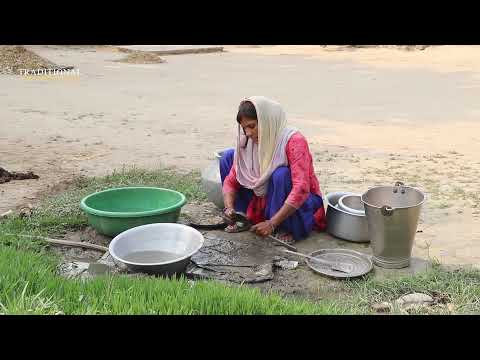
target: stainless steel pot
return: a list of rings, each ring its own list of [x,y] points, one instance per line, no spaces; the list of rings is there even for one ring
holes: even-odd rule
[[[224,207],[223,194],[220,173],[220,165],[219,161],[222,155],[224,150],[222,151],[218,151],[214,153],[215,159],[202,171],[201,178],[201,184],[202,190],[206,192],[209,201],[215,204],[218,208],[223,209]]]
[[[411,254],[418,223],[421,207],[425,200],[425,194],[421,191],[412,187],[406,186],[402,182],[398,182],[393,186],[378,186],[370,189],[361,196],[363,201],[368,222],[368,229],[374,255],[373,262],[380,267],[389,268],[401,268],[408,267],[410,263]]]
[[[338,206],[338,202],[341,197],[347,195],[359,195],[348,192],[334,192],[326,195],[327,207],[326,217],[327,225],[327,232],[336,237],[345,240],[355,242],[369,242],[367,219],[365,215],[353,214],[339,208]]]

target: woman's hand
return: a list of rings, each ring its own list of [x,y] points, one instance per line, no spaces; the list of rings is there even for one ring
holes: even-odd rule
[[[254,225],[251,229],[251,231],[256,233],[258,235],[264,237],[271,235],[273,233],[274,229],[272,225],[269,221],[265,221]]]
[[[234,223],[236,213],[234,209],[234,204],[236,196],[236,192],[230,192],[222,194],[224,195],[224,203],[225,207],[223,212],[226,218],[231,221],[231,224]]]
[[[289,204],[285,203],[282,207],[271,219],[264,222],[259,223],[251,228],[251,231],[256,233],[258,235],[264,237],[272,235],[276,228],[285,220],[294,213],[295,213],[296,209]]]
[[[227,219],[232,223],[235,221],[236,212],[235,211],[233,208],[225,208],[224,210],[224,214]]]

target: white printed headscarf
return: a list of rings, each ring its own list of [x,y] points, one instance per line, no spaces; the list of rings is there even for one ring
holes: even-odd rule
[[[288,160],[286,154],[286,146],[291,136],[297,132],[297,128],[287,127],[287,121],[285,113],[279,103],[262,96],[253,96],[243,100],[252,102],[256,110],[258,121],[258,144],[254,144],[253,141],[248,141],[243,131],[242,127],[238,124],[238,137],[234,160],[236,167],[237,180],[243,186],[254,191],[257,196],[265,196],[268,189],[268,182],[273,172],[279,167],[288,165]]]

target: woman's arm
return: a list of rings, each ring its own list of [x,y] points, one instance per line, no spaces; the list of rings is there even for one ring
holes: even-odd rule
[[[270,219],[271,225],[275,228],[276,228],[284,221],[289,217],[294,214],[297,209],[287,203],[284,203],[284,204],[276,214]]]
[[[292,137],[287,145],[286,152],[289,164],[291,175],[292,185],[292,189],[285,202],[296,209],[299,209],[309,197],[311,185],[310,180],[310,171],[312,164],[312,157],[309,150],[308,143],[304,136],[298,133]]]
[[[226,209],[234,209],[234,205],[236,196],[236,192],[228,192],[223,194],[224,201],[224,205]]]
[[[225,210],[225,215],[231,217],[235,214],[234,205],[237,192],[240,186],[236,178],[236,173],[235,168],[233,165],[228,176],[225,179],[223,185],[223,194]]]

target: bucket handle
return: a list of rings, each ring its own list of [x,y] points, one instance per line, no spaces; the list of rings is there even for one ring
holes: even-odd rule
[[[400,187],[400,192],[403,194],[405,194],[405,187],[404,189],[405,184],[403,182],[397,181],[394,186],[393,191],[393,193],[397,193]]]
[[[381,212],[383,216],[392,216],[395,209],[389,206],[385,205],[381,208]]]

